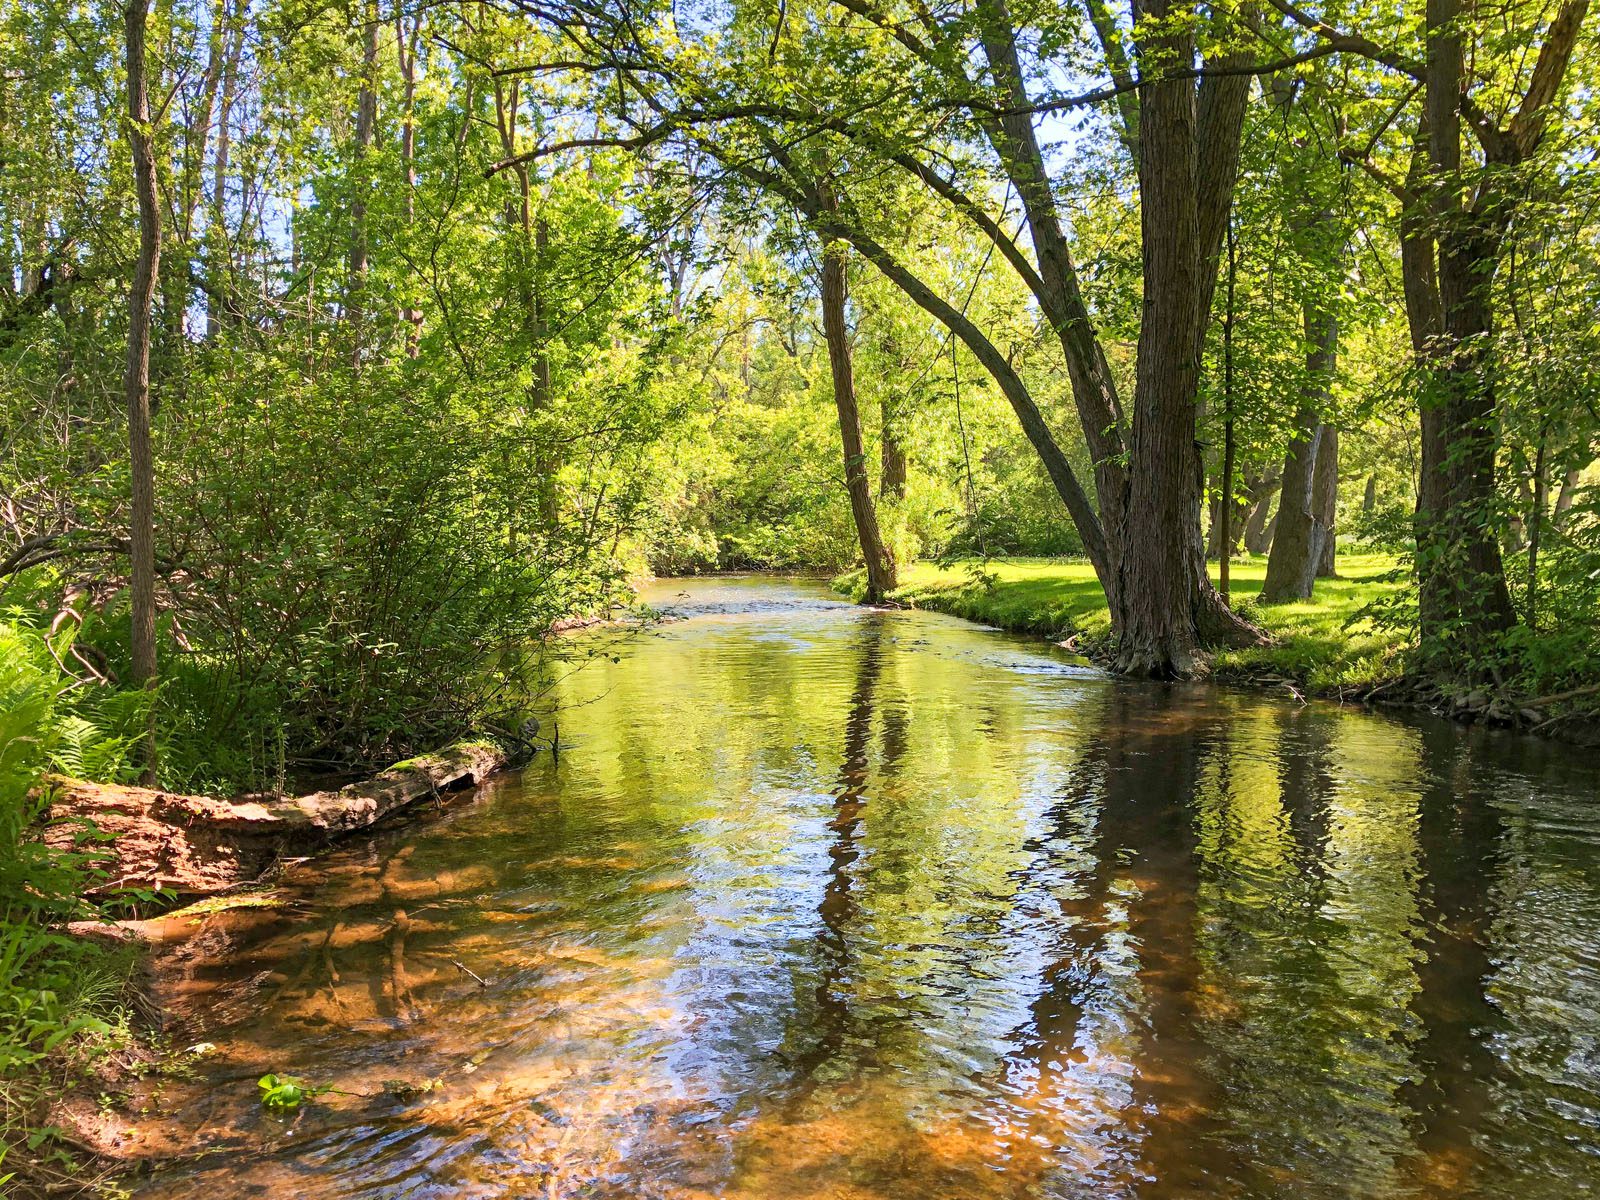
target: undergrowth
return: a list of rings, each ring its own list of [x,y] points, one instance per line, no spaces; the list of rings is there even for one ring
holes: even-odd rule
[[[72,630],[52,635],[15,613],[0,619],[0,1143],[4,1156],[7,1195],[87,1189],[92,1181],[80,1177],[81,1161],[48,1121],[48,1103],[106,1058],[126,1050],[133,1042],[129,993],[133,953],[69,934],[69,922],[107,915],[83,894],[97,874],[94,864],[99,835],[91,826],[76,828],[68,848],[47,845],[40,836],[49,805],[48,777],[56,772],[114,781],[130,776],[149,694],[117,690],[71,673]]]

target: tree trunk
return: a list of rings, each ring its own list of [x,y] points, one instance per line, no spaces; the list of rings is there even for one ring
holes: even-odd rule
[[[1235,454],[1234,393],[1234,356],[1233,349],[1236,309],[1237,248],[1231,219],[1226,230],[1227,267],[1223,335],[1224,454],[1221,486],[1218,499],[1218,525],[1219,592],[1224,604],[1229,601],[1232,550],[1234,539],[1232,518],[1235,510],[1234,487]]]
[[[1443,324],[1440,310],[1435,252],[1428,206],[1421,198],[1429,174],[1428,118],[1426,107],[1417,126],[1404,192],[1399,231],[1402,283],[1414,361],[1419,373],[1429,372]],[[1443,415],[1427,388],[1418,400],[1421,458],[1415,516],[1416,562],[1419,590],[1419,624],[1424,648],[1435,643],[1446,620],[1443,587],[1434,580],[1441,555],[1440,525],[1446,502],[1443,469],[1447,451],[1443,433]]]
[[[130,573],[132,685],[154,689],[157,681],[154,534],[154,468],[151,423],[150,366],[152,307],[160,265],[161,225],[146,64],[147,0],[131,0],[125,11],[127,109],[139,219],[139,250],[132,283],[123,397],[128,410],[131,486]],[[141,781],[153,787],[158,773],[153,700],[147,725]]]
[[[1362,512],[1369,515],[1375,511],[1377,500],[1377,482],[1375,474],[1369,474],[1366,481],[1362,505]]]
[[[1530,629],[1536,628],[1538,593],[1538,566],[1544,520],[1548,499],[1547,461],[1548,455],[1548,437],[1546,431],[1541,428],[1534,468],[1533,494],[1527,522],[1528,532],[1528,551],[1525,611],[1525,621]]]
[[[847,247],[835,241],[824,248],[821,284],[822,313],[844,458],[845,482],[867,574],[866,602],[880,604],[897,585],[896,566],[889,548],[883,543],[871,494],[858,406],[854,388],[852,355],[845,315],[847,295],[846,264]]]
[[[1275,532],[1261,596],[1262,603],[1283,603],[1310,598],[1328,531],[1317,508],[1315,488],[1322,443],[1330,428],[1322,422],[1336,361],[1337,321],[1331,312],[1322,311],[1308,298],[1303,311],[1306,346],[1305,377],[1297,420],[1297,431],[1286,456]]]
[[[547,270],[549,227],[542,208],[534,222],[533,259],[532,328],[534,357],[531,402],[533,412],[538,415],[547,414],[552,407],[553,397],[549,347]],[[559,511],[556,477],[560,464],[547,432],[545,439],[546,445],[537,463],[540,485],[540,515],[546,529],[553,529],[557,523]]]
[[[239,63],[242,52],[247,0],[241,0],[226,35],[225,55],[216,125],[216,140],[213,158],[205,268],[207,277],[206,332],[209,341],[220,335],[225,315],[232,323],[240,316],[234,296],[233,266],[227,229],[227,187],[230,173],[232,113],[238,86]],[[227,4],[218,4],[219,12],[226,14]],[[241,206],[248,202],[241,196]]]
[[[1141,85],[1141,157],[1139,165],[1144,292],[1137,362],[1127,508],[1120,536],[1120,571],[1112,602],[1118,638],[1117,667],[1122,673],[1166,679],[1193,677],[1200,668],[1200,639],[1192,600],[1205,569],[1197,522],[1200,469],[1196,443],[1200,255],[1197,202],[1196,119],[1193,86],[1187,80],[1166,80]],[[1193,34],[1175,25],[1168,0],[1151,0],[1139,24],[1154,28],[1142,46],[1145,56],[1187,62],[1193,58]]]
[[[1580,482],[1580,472],[1577,468],[1566,472],[1556,498],[1551,525],[1557,529],[1563,529],[1567,522],[1567,515],[1575,501]]]
[[[1265,580],[1260,596],[1261,602],[1268,604],[1298,601],[1310,598],[1323,535],[1312,508],[1313,489],[1319,449],[1326,427],[1318,421],[1313,410],[1301,408],[1297,422],[1299,426],[1285,459],[1282,488],[1276,515]]]
[[[1335,426],[1326,425],[1319,445],[1313,480],[1313,503],[1314,519],[1322,529],[1322,541],[1315,571],[1316,578],[1336,578],[1337,534],[1337,512],[1339,433]]]
[[[1272,496],[1269,492],[1257,502],[1252,510],[1245,528],[1243,543],[1246,550],[1255,557],[1267,553],[1271,543],[1275,520],[1273,513]]]
[[[1047,169],[1028,108],[1029,101],[1011,18],[1005,0],[987,0],[980,10],[980,34],[990,69],[1015,111],[986,120],[984,130],[1021,202],[1038,265],[1034,293],[1062,348],[1081,428],[1092,459],[1099,517],[1108,535],[1108,552],[1115,576],[1117,554],[1116,533],[1123,525],[1123,507],[1127,500],[1126,430],[1115,381],[1083,297]],[[1117,579],[1103,578],[1109,599]]]
[[[405,186],[405,216],[408,229],[414,224],[417,177],[415,161],[416,137],[415,121],[416,73],[416,57],[423,17],[419,11],[408,30],[402,8],[397,4],[395,18],[396,47],[403,88],[400,147]],[[405,348],[407,357],[414,359],[419,355],[424,315],[420,308],[408,303],[401,309],[400,317],[405,327]]]
[[[881,426],[880,499],[900,499],[904,496],[908,475],[908,461],[906,453],[897,435],[891,403],[886,395],[880,403]]]
[[[1441,329],[1436,352],[1430,356],[1434,379],[1423,410],[1434,409],[1432,423],[1425,420],[1422,453],[1429,505],[1426,554],[1432,560],[1419,574],[1425,652],[1443,658],[1443,636],[1453,629],[1458,638],[1449,655],[1458,662],[1463,648],[1471,660],[1515,620],[1495,529],[1495,460],[1498,447],[1496,399],[1492,370],[1492,283],[1509,214],[1509,202],[1487,204],[1483,193],[1469,199],[1463,188],[1460,116],[1463,62],[1459,0],[1429,0],[1425,101],[1430,164],[1435,177],[1433,215],[1438,222],[1436,280]]]
[[[346,301],[347,315],[352,334],[352,363],[359,368],[363,352],[365,309],[365,289],[369,263],[366,196],[369,185],[366,172],[368,155],[373,141],[377,111],[377,74],[379,21],[373,4],[368,0],[363,31],[363,60],[355,130],[350,239]]]

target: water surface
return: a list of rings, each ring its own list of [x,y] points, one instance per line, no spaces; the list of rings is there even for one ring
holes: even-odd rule
[[[857,610],[807,583],[726,581],[665,583],[652,597],[685,618],[636,637],[561,683],[561,752],[430,815],[379,831],[287,876],[290,909],[214,917],[173,959],[165,986],[188,1038],[217,1044],[194,1080],[166,1085],[161,1102],[200,1157],[171,1164],[142,1184],[141,1197],[621,1197],[861,1200],[1026,1197],[1574,1197],[1600,1193],[1600,776],[1583,752],[1449,725],[1219,689],[1114,682],[1053,649],[935,614]],[[254,1080],[269,1069],[340,1089],[286,1118],[260,1110]]]

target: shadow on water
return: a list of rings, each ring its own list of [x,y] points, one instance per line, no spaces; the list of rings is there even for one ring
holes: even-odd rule
[[[931,614],[866,611],[833,603],[811,585],[724,580],[668,586],[682,617],[563,681],[565,751],[422,823],[385,830],[288,875],[289,910],[214,916],[165,961],[162,986],[193,1039],[217,1043],[193,1080],[166,1084],[159,1138],[189,1153],[141,1183],[142,1197],[728,1197],[737,1200],[1053,1197],[1563,1197],[1600,1191],[1600,772],[1567,750],[1435,724],[1211,690],[1114,683],[1045,648]],[[253,1081],[269,1069],[340,1089],[286,1118],[259,1110]]]

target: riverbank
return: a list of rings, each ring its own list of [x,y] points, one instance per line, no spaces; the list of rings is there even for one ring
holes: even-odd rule
[[[1355,696],[1400,678],[1409,644],[1403,630],[1377,629],[1361,615],[1367,607],[1404,589],[1405,583],[1393,577],[1398,563],[1392,556],[1375,554],[1341,556],[1338,578],[1317,580],[1314,598],[1302,603],[1266,606],[1256,603],[1265,577],[1265,558],[1235,562],[1230,569],[1233,603],[1274,637],[1271,645],[1219,652],[1213,660],[1213,677],[1222,681],[1284,680],[1314,695]],[[1007,630],[1070,642],[1089,653],[1110,637],[1110,615],[1101,586],[1088,562],[1050,559],[1020,558],[951,564],[915,563],[904,567],[893,601],[954,615]],[[836,578],[834,588],[849,595],[859,592],[859,571]]]
[[[506,751],[487,742],[461,742],[440,751],[412,758],[347,787],[301,795],[194,796],[129,786],[47,776],[35,795],[41,851],[79,869],[80,918],[61,925],[0,925],[0,952],[37,955],[53,945],[72,952],[45,990],[0,981],[0,1033],[28,1040],[9,1046],[0,1043],[0,1196],[122,1195],[116,1178],[130,1163],[160,1153],[140,1132],[146,1112],[159,1108],[163,1086],[192,1074],[208,1044],[181,1049],[171,1043],[154,979],[187,956],[159,949],[190,942],[208,917],[227,913],[254,914],[279,907],[277,887],[284,866],[318,856],[342,839],[426,801],[439,802],[480,785],[508,763]]]
[[[1466,720],[1523,729],[1582,745],[1600,744],[1600,686],[1577,687],[1548,695],[1529,695],[1513,688],[1452,690],[1406,673],[1412,642],[1403,628],[1383,627],[1366,618],[1367,611],[1411,587],[1393,555],[1341,555],[1338,578],[1317,580],[1313,599],[1296,604],[1262,605],[1257,601],[1265,578],[1265,558],[1233,562],[1230,570],[1233,605],[1272,636],[1270,644],[1215,653],[1211,677],[1218,682],[1288,688],[1296,694],[1428,709]],[[1065,643],[1094,658],[1109,643],[1110,616],[1103,592],[1088,562],[1053,559],[1019,558],[950,564],[916,563],[901,568],[901,586],[890,596],[893,602],[946,613],[1011,631]],[[835,591],[860,597],[861,574],[858,570],[835,578]]]

